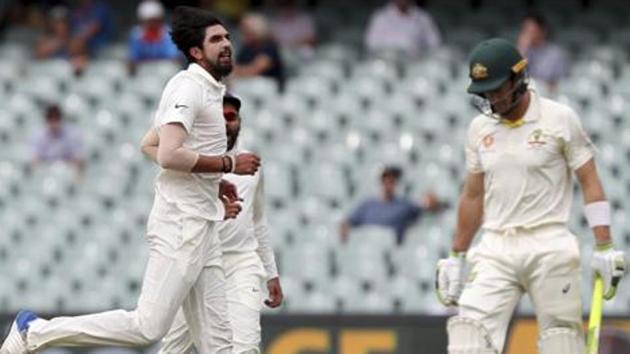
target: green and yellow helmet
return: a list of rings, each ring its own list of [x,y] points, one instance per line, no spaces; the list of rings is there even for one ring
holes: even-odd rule
[[[483,41],[474,47],[469,56],[469,75],[471,82],[467,89],[468,93],[480,95],[486,92],[495,90],[502,86],[506,81],[520,74],[524,74],[527,66],[527,60],[523,58],[514,45],[510,42],[501,38],[494,38]]]

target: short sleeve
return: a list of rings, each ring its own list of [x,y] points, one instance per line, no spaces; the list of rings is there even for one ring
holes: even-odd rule
[[[171,123],[179,123],[183,125],[188,133],[190,134],[197,113],[202,103],[202,89],[200,84],[191,79],[185,78],[179,78],[169,83],[166,88],[159,106],[160,108],[156,120],[156,126],[159,127]]]
[[[348,218],[348,221],[351,226],[359,226],[364,223],[363,222],[363,217],[365,208],[367,201],[362,203],[352,212]]]
[[[483,172],[483,168],[479,154],[478,147],[478,140],[476,131],[473,124],[471,124],[466,139],[465,150],[466,168],[468,172],[473,173],[479,173]]]
[[[567,122],[568,126],[568,135],[567,140],[564,145],[564,154],[568,164],[572,170],[576,170],[592,158],[595,150],[595,147],[584,130],[576,113],[571,109],[569,109]]]

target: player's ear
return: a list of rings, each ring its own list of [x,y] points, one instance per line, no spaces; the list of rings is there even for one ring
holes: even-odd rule
[[[190,48],[189,51],[190,55],[197,60],[199,60],[203,59],[203,54],[202,50],[198,47],[195,46],[195,47]]]

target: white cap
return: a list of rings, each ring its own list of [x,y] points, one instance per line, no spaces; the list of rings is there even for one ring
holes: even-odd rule
[[[164,17],[164,9],[161,3],[158,1],[148,0],[150,1],[144,1],[139,4],[137,11],[137,15],[139,20],[143,21],[153,19],[158,19]]]

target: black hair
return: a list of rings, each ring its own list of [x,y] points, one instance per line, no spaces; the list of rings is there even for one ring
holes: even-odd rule
[[[381,174],[381,179],[383,179],[386,177],[392,177],[396,180],[399,180],[402,176],[402,169],[396,166],[386,166],[383,170]]]
[[[534,22],[546,35],[546,37],[549,37],[550,33],[549,23],[545,16],[540,12],[536,11],[531,11],[524,17],[523,21],[529,20]]]
[[[173,15],[172,28],[170,34],[173,41],[177,47],[186,57],[190,63],[195,62],[195,58],[190,55],[190,49],[196,47],[202,48],[207,26],[224,25],[219,19],[210,12],[202,9],[186,6],[179,6],[175,8]]]
[[[46,107],[45,112],[45,118],[48,119],[52,117],[53,117],[61,119],[62,117],[62,112],[60,107],[56,104],[51,104]]]

